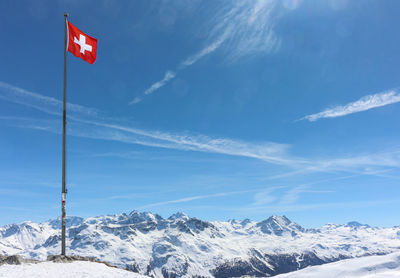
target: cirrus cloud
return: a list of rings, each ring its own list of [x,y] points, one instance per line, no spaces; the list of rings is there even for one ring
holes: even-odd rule
[[[375,108],[384,106],[395,103],[400,102],[400,95],[397,89],[391,89],[391,90],[371,95],[367,95],[356,101],[341,106],[337,106],[327,109],[315,114],[308,115],[300,119],[301,120],[316,121],[320,119],[327,118],[332,118],[345,116],[351,114],[360,112],[368,110]]]

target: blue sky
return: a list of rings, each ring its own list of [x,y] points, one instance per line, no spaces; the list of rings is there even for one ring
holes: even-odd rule
[[[0,225],[27,220],[42,221],[59,216],[60,212],[63,50],[63,11],[69,12],[71,23],[98,40],[98,59],[92,66],[68,53],[68,84],[67,215],[86,216],[127,212],[132,210],[151,211],[166,217],[177,211],[208,220],[250,219],[261,220],[273,214],[283,214],[307,227],[315,227],[330,222],[343,223],[353,220],[381,226],[398,225],[400,208],[400,132],[399,127],[400,105],[399,78],[400,68],[399,1],[198,1],[194,0],[142,1],[6,1],[0,3],[0,121]]]

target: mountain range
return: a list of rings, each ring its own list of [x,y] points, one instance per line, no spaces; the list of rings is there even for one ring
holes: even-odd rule
[[[309,266],[322,264],[348,258],[391,253],[400,250],[400,227],[384,228],[374,227],[356,222],[350,222],[344,225],[328,224],[316,229],[306,229],[284,216],[272,216],[263,221],[257,222],[248,219],[210,222],[187,216],[183,213],[177,213],[167,218],[148,212],[133,211],[128,214],[109,215],[86,218],[74,217],[67,217],[67,254],[92,257],[135,272],[152,277],[215,277],[219,278],[248,276],[253,277],[266,277],[297,270]],[[60,253],[60,219],[38,223],[28,221],[18,224],[11,224],[0,227],[0,254],[5,255],[18,254],[26,258],[44,260],[50,255]]]

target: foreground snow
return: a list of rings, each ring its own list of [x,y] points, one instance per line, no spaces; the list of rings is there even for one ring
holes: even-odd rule
[[[340,277],[353,278],[396,278],[400,277],[400,252],[382,256],[371,256],[340,261],[319,266],[315,266],[286,274],[275,276],[277,278],[336,278]]]
[[[136,278],[149,277],[124,270],[107,266],[101,263],[78,261],[77,262],[67,263],[61,263],[45,262],[34,264],[10,265],[4,265],[0,266],[0,277],[14,278],[52,278],[56,277],[71,278],[85,277],[86,278],[123,278]]]

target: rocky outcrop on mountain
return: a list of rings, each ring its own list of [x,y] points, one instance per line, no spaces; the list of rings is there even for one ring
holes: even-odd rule
[[[211,271],[215,278],[219,278],[240,277],[244,276],[261,277],[272,276],[297,270],[304,268],[308,266],[318,265],[331,261],[329,260],[325,261],[317,257],[314,253],[294,254],[283,254],[271,255],[258,253],[248,260],[236,259],[220,265]]]
[[[18,255],[14,255],[8,256],[0,255],[0,265],[7,264],[19,265],[23,263],[32,263],[37,262],[37,261],[29,259],[25,259]]]

